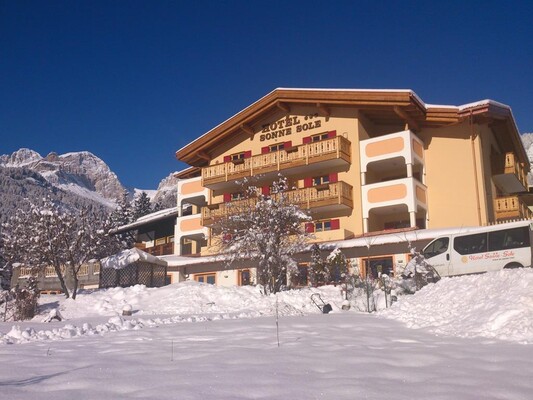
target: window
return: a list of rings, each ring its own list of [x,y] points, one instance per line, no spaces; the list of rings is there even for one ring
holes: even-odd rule
[[[316,186],[328,183],[330,182],[330,176],[328,175],[323,175],[325,176],[314,177],[313,180],[313,186]]]
[[[331,220],[329,220],[325,221],[315,222],[315,230],[316,232],[327,231],[331,230]]]
[[[329,137],[329,133],[327,132],[325,133],[318,134],[316,135],[312,135],[311,138],[311,142],[316,142],[328,139]]]
[[[241,153],[237,153],[230,155],[230,159],[231,161],[235,161],[240,160],[245,158],[245,152],[239,152]]]
[[[487,252],[487,233],[482,233],[478,234],[469,235],[458,237],[454,239],[454,248],[460,255],[479,253],[483,252]]]
[[[333,219],[329,220],[323,220],[314,222],[306,223],[305,226],[305,231],[308,233],[319,232],[333,230],[340,229],[340,220],[338,219]]]
[[[508,229],[500,231],[489,232],[489,250],[494,251],[524,247],[530,246],[529,231],[529,227],[520,227],[518,228]]]
[[[436,256],[445,252],[448,250],[449,240],[449,238],[445,237],[444,238],[440,238],[429,244],[427,248],[424,250],[423,255],[426,259]]]
[[[285,147],[285,143],[281,143],[277,144],[271,145],[269,147],[269,151],[272,152],[283,150]]]
[[[252,285],[251,279],[251,275],[250,270],[246,269],[247,270],[240,270],[239,273],[239,282],[240,286]]]
[[[244,198],[244,196],[242,192],[233,192],[235,193],[231,193],[230,200],[233,201],[240,200]]]
[[[195,281],[200,282],[198,283],[216,284],[216,274],[214,273],[208,273],[210,274],[205,274],[195,275]]]
[[[380,278],[384,274],[389,276],[393,276],[394,271],[393,264],[393,257],[385,257],[383,258],[374,258],[366,259],[365,262],[366,276],[374,278]]]

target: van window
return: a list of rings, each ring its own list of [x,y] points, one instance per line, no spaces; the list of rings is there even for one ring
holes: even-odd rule
[[[436,256],[445,252],[448,250],[449,240],[449,238],[445,237],[443,237],[435,240],[426,247],[423,252],[423,256],[427,259]]]
[[[481,233],[479,234],[467,235],[454,238],[454,248],[460,255],[479,253],[488,251],[487,244],[487,233]]]
[[[518,228],[508,229],[500,231],[489,232],[489,250],[494,251],[518,248],[522,247],[526,247],[530,245],[529,231],[529,227],[520,227]]]

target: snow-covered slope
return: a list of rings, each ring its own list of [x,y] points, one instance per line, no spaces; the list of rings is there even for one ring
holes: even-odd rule
[[[321,313],[309,297],[314,293],[319,293],[324,301],[332,305],[333,313],[342,313],[343,298],[340,287],[329,286],[286,291],[274,296],[263,296],[257,287],[220,287],[192,282],[186,282],[159,288],[148,288],[141,286],[100,290],[90,293],[80,293],[76,300],[67,300],[59,296],[45,296],[41,297],[42,313],[32,321],[39,324],[52,307],[59,307],[59,312],[73,324],[80,324],[100,317],[104,323],[111,317],[118,317],[126,305],[132,306],[136,320],[157,317],[166,324],[234,318],[253,318],[276,315],[276,307],[279,314],[285,316],[298,316]],[[416,329],[424,328],[434,334],[464,337],[482,337],[524,343],[533,343],[533,269],[516,269],[463,277],[445,278],[435,284],[430,284],[414,295],[403,295],[391,308],[378,312],[377,317],[399,320],[409,327]],[[53,335],[35,330],[24,335],[19,332],[0,332],[0,343],[12,343],[69,337],[73,328],[68,328],[68,332],[57,330]],[[100,328],[96,327],[92,331],[74,330],[76,336],[96,334]],[[357,313],[359,298],[353,298],[350,313]],[[131,329],[131,324],[115,326],[114,330]]]

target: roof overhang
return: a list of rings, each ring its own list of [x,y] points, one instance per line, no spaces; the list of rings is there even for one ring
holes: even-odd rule
[[[329,116],[332,107],[354,107],[370,118],[388,114],[383,123],[390,121],[391,116],[399,121],[404,121],[416,129],[422,126],[431,126],[435,127],[456,124],[469,118],[476,123],[491,123],[504,121],[511,132],[511,139],[515,147],[520,148],[520,155],[522,162],[528,162],[523,146],[519,145],[520,137],[509,106],[490,100],[485,100],[460,106],[438,105],[425,104],[414,91],[406,89],[385,89],[381,90],[361,89],[300,89],[278,88],[268,94],[220,124],[176,152],[176,158],[197,168],[207,165],[213,152],[222,141],[236,134],[252,135],[255,127],[271,117],[280,113],[290,114],[292,106],[299,105],[313,106],[322,116]]]
[[[294,89],[278,88],[268,94],[176,152],[176,157],[180,160],[194,166],[202,166],[207,164],[212,150],[216,148],[217,143],[236,133],[245,133],[249,135],[253,132],[250,128],[278,112],[290,113],[292,105],[306,105],[316,107],[317,112],[327,116],[331,107],[338,106],[356,107],[365,110],[387,109],[396,114],[400,113],[412,121],[423,120],[425,112],[425,105],[412,90],[393,90],[317,89]]]
[[[179,214],[179,207],[175,207],[167,209],[161,210],[157,212],[149,214],[140,218],[134,222],[126,225],[121,226],[115,229],[109,231],[110,234],[116,234],[130,231],[135,230],[142,226],[151,225],[155,223],[166,219],[170,219],[174,220]]]

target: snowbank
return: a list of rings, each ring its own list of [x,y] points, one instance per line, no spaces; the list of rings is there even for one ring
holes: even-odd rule
[[[114,288],[79,294],[76,300],[50,295],[41,297],[41,314],[32,321],[16,324],[0,323],[0,344],[62,339],[80,336],[106,334],[111,332],[187,322],[197,322],[230,319],[247,319],[273,315],[288,316],[304,316],[322,312],[311,300],[312,293],[319,293],[324,302],[332,305],[334,313],[357,313],[357,303],[366,299],[356,298],[351,300],[351,311],[342,311],[343,298],[339,287],[329,286],[288,291],[269,296],[263,296],[257,287],[221,287],[193,282],[183,282],[160,288],[149,288],[139,285],[127,288]],[[484,337],[524,343],[533,343],[533,269],[517,269],[484,274],[443,279],[435,284],[430,284],[414,295],[404,295],[390,308],[371,315],[400,321],[410,328],[424,328],[435,334],[464,337]],[[57,308],[65,321],[61,322],[43,323],[52,308]],[[124,307],[131,308],[133,316],[125,318],[121,317]]]
[[[479,275],[445,278],[435,284],[430,284],[412,296],[404,296],[390,308],[379,313],[383,317],[394,319],[404,322],[409,328],[429,328],[432,333],[465,337],[484,337],[526,343],[533,343],[533,269],[515,269],[488,273]]]

